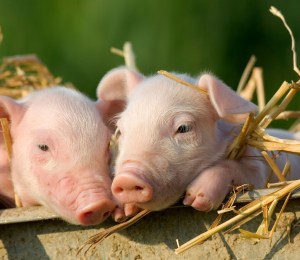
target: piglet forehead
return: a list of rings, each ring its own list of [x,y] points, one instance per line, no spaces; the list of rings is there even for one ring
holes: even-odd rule
[[[207,113],[206,110],[209,109],[209,104],[207,95],[196,91],[180,84],[180,83],[161,75],[156,75],[143,81],[129,97],[127,108],[123,114],[122,113],[120,118],[130,116],[127,114],[134,114],[142,120],[146,117],[156,119],[154,118],[166,117],[170,117],[175,114],[182,112],[183,113],[189,113],[201,115]],[[181,76],[187,80],[189,80],[189,76],[183,75]]]
[[[55,132],[59,136],[64,136],[64,141],[75,147],[80,147],[85,150],[89,149],[93,151],[96,149],[102,151],[106,149],[109,141],[109,132],[102,120],[99,112],[94,102],[74,90],[70,90],[63,88],[56,88],[54,89],[44,90],[44,94],[38,93],[34,94],[26,100],[25,100],[23,105],[27,107],[26,112],[22,121],[22,128],[31,131],[38,129]]]

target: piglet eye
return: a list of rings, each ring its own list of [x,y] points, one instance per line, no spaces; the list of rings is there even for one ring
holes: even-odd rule
[[[44,151],[48,151],[49,149],[49,147],[45,144],[39,144],[38,146],[40,150]]]
[[[184,125],[180,125],[178,128],[176,133],[186,133],[192,130],[192,125],[186,124],[182,124]]]

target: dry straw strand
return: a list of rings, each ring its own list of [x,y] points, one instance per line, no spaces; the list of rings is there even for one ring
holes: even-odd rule
[[[296,73],[300,76],[300,71],[297,66],[297,56],[296,52],[295,41],[292,30],[290,28],[285,19],[285,18],[279,10],[273,6],[271,6],[270,11],[272,14],[280,18],[282,21],[284,25],[288,31],[290,35],[291,39],[291,48],[293,55],[293,68]]]
[[[2,43],[4,36],[3,35],[1,25],[0,27],[0,45]]]
[[[300,118],[300,111],[284,111],[280,113],[275,119],[276,120],[286,120],[294,118]]]
[[[297,180],[282,188],[270,194],[256,200],[246,205],[245,210],[240,210],[241,214],[238,215],[219,225],[214,228],[203,233],[191,240],[181,246],[175,250],[175,253],[178,254],[183,252],[200,243],[201,243],[213,235],[232,225],[237,223],[247,217],[255,213],[260,210],[261,212],[263,207],[271,203],[276,199],[277,201],[287,195],[300,186],[300,180]]]
[[[9,124],[7,118],[1,118],[0,121],[1,121],[1,125],[3,137],[7,153],[9,161],[9,162],[11,161],[12,149],[12,143],[9,128]]]
[[[179,78],[173,74],[168,72],[164,70],[159,70],[158,73],[171,79],[183,85],[191,88],[199,92],[201,92],[205,94],[208,94],[208,91],[205,89],[199,87],[183,80]]]
[[[263,72],[262,68],[256,67],[253,70],[253,74],[256,81],[256,87],[257,85],[256,91],[257,89],[258,106],[260,111],[265,107],[265,96],[264,89],[263,76]]]
[[[11,162],[12,148],[12,143],[10,134],[9,125],[7,118],[0,118],[1,126],[2,130],[3,138],[5,145],[8,157],[9,162]],[[22,203],[20,197],[19,197],[16,192],[14,195],[15,197],[15,203],[16,207],[22,207]]]
[[[262,151],[261,153],[269,165],[276,176],[280,182],[285,182],[286,180],[282,173],[275,162],[269,155],[266,151]]]
[[[77,255],[82,251],[84,247],[88,246],[88,247],[85,252],[85,255],[89,250],[89,249],[102,241],[107,237],[112,234],[116,232],[124,229],[132,225],[147,215],[152,211],[149,210],[143,210],[136,215],[130,219],[122,223],[118,224],[115,225],[109,228],[105,229],[101,232],[93,236],[91,236],[89,240],[85,242],[83,246],[78,250]]]
[[[253,55],[252,55],[249,60],[244,70],[238,85],[237,89],[237,93],[239,93],[240,94],[246,83],[247,79],[249,76],[254,66],[256,61],[256,57]]]
[[[133,51],[131,42],[125,42],[123,46],[123,50],[118,49],[113,47],[111,48],[111,52],[115,54],[124,58],[125,64],[127,67],[133,70],[138,71],[138,69],[136,65],[135,59],[135,55]]]

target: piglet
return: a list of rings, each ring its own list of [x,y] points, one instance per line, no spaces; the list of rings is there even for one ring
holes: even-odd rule
[[[177,201],[185,194],[183,203],[201,211],[207,211],[218,208],[232,187],[246,183],[253,184],[255,188],[263,188],[268,178],[270,169],[266,164],[259,151],[253,148],[247,148],[241,160],[227,160],[225,155],[228,146],[239,132],[242,124],[250,113],[254,113],[258,110],[254,104],[242,98],[212,74],[202,74],[198,80],[183,74],[175,74],[180,78],[197,86],[207,91],[207,94],[184,86],[177,82],[162,75],[147,77],[125,68],[118,68],[109,72],[99,83],[98,92],[100,99],[117,102],[127,104],[125,110],[119,114],[116,122],[119,133],[119,152],[116,162],[112,188],[112,192],[119,202],[125,205],[133,203],[139,207],[152,210],[160,210],[169,206]],[[292,164],[289,179],[299,178],[299,157],[288,155]],[[282,167],[287,155],[283,155],[278,157]],[[292,134],[286,134],[293,138]]]
[[[110,189],[111,181],[109,174],[109,163],[110,157],[109,148],[110,132],[103,122],[101,115],[102,108],[105,107],[105,103],[92,101],[82,94],[74,90],[61,87],[54,87],[33,92],[22,101],[17,101],[5,96],[0,96],[0,116],[8,118],[10,122],[10,130],[12,141],[11,173],[10,173],[7,155],[2,140],[1,144],[0,177],[0,202],[6,206],[14,206],[14,190],[21,199],[23,206],[42,205],[52,210],[68,222],[83,225],[92,225],[100,223],[108,217],[116,206],[112,198]]]

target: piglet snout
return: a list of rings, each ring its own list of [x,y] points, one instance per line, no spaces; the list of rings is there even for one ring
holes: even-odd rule
[[[117,200],[123,203],[143,203],[147,202],[151,200],[153,195],[153,189],[151,185],[145,180],[131,172],[126,172],[120,174],[116,176],[113,182],[111,187],[113,195],[117,198]]]
[[[78,221],[81,225],[95,225],[100,223],[104,221],[107,217],[111,215],[111,213],[115,208],[116,205],[109,199],[101,199],[100,201],[94,202],[83,207],[78,209],[76,213],[76,217]]]

